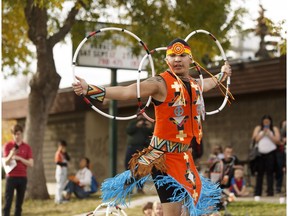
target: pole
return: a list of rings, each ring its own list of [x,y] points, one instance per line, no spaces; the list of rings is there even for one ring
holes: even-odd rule
[[[116,119],[110,119],[109,122],[109,149],[110,169],[110,176],[115,176],[117,171],[117,127],[117,123]],[[113,116],[116,116],[117,114],[117,101],[112,99],[109,105],[109,114]],[[117,69],[111,69],[111,86],[116,86],[117,84]]]

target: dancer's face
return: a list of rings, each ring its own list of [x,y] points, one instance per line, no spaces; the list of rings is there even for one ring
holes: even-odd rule
[[[174,72],[178,75],[188,75],[189,73],[189,69],[190,65],[192,62],[191,55],[189,55],[185,53],[184,53],[180,55],[172,54],[166,56],[168,62],[172,68]]]

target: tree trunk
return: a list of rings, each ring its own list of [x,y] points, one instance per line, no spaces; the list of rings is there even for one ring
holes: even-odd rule
[[[26,19],[28,26],[28,37],[36,47],[37,55],[37,71],[30,83],[31,91],[29,95],[29,104],[24,135],[24,139],[31,145],[33,153],[34,167],[28,170],[28,176],[27,197],[33,199],[48,199],[49,197],[48,191],[46,185],[46,180],[44,171],[43,156],[43,148],[44,136],[50,108],[53,104],[54,100],[56,96],[61,77],[57,74],[53,57],[53,48],[55,44],[64,39],[65,35],[70,31],[79,10],[79,5],[83,4],[82,0],[78,0],[68,14],[66,19],[58,32],[56,32],[49,37],[48,28],[48,21],[49,17],[47,14],[48,9],[45,6],[46,3],[37,3],[33,0],[26,0],[24,10]]]
[[[34,163],[34,167],[28,169],[28,175],[27,198],[36,199],[50,199],[46,185],[46,180],[44,171],[43,156],[43,149],[44,137],[49,111],[56,96],[61,77],[57,74],[53,57],[53,48],[47,45],[47,40],[43,39],[39,39],[39,43],[36,45],[37,49],[37,73],[33,77],[30,84],[31,88],[31,91],[29,95],[29,109],[26,121],[24,138],[32,147]]]

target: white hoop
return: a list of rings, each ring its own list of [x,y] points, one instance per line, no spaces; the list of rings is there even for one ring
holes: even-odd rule
[[[203,33],[208,35],[214,40],[218,47],[221,53],[223,60],[227,62],[227,58],[221,45],[217,39],[216,39],[214,35],[213,35],[209,32],[205,30],[199,29],[201,30],[196,30],[191,32],[184,40],[187,42],[192,36],[198,33]],[[207,112],[206,110],[206,115],[212,115],[217,113],[221,111],[225,106],[228,100],[229,96],[228,97],[229,89],[231,81],[230,77],[228,77],[226,83],[226,91],[224,99],[222,103],[219,108],[213,111]],[[202,84],[203,84],[205,83],[202,80]],[[202,75],[202,78],[204,81],[203,77]],[[203,85],[202,86],[203,89]],[[201,80],[201,77],[200,78]]]
[[[140,74],[142,70],[143,64],[147,57],[149,58],[150,63],[152,67],[151,66],[152,73],[152,77],[156,76],[155,75],[155,70],[151,54],[151,52],[147,53],[146,53],[144,57],[141,60],[138,69],[137,86],[137,97],[138,103],[142,104],[141,103],[140,85]],[[145,118],[151,122],[154,122],[155,120],[151,118],[145,113],[145,109],[150,105],[152,98],[150,95],[146,104],[142,110],[141,108],[141,113]],[[155,51],[154,49],[153,51]]]
[[[110,203],[103,203],[99,205],[98,205],[94,211],[86,215],[89,216],[96,216],[103,215],[108,216],[112,215],[119,216],[127,216],[127,215],[123,209],[118,206],[114,206],[109,204]],[[106,207],[106,211],[105,209]]]
[[[72,69],[74,81],[76,82],[75,73],[76,62],[78,54],[81,48],[89,38],[101,32],[108,31],[120,31],[126,33],[136,39],[144,49],[149,57],[149,62],[153,72],[154,71],[154,67],[153,60],[150,54],[150,52],[144,42],[137,36],[133,33],[127,30],[121,28],[115,27],[106,27],[108,28],[103,28],[96,31],[92,32],[80,42],[73,56],[72,63]],[[106,117],[111,119],[122,120],[128,120],[138,117],[138,112],[137,114],[125,117],[121,117],[113,116],[102,111],[96,107],[91,103],[89,99],[88,99],[83,95],[81,95],[83,99],[93,110]],[[151,100],[150,98],[145,106],[149,106]],[[138,73],[138,77],[137,82],[139,78],[140,80],[140,72]]]

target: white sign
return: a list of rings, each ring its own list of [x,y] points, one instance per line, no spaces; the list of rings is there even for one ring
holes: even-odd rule
[[[106,68],[129,69],[138,69],[141,59],[145,56],[146,52],[139,42],[130,36],[123,35],[127,33],[112,31],[109,33],[113,33],[111,39],[106,39],[104,40],[102,35],[106,35],[106,31],[97,34],[89,38],[86,42],[81,48],[78,55],[77,61],[77,65],[81,66],[102,67]],[[134,46],[140,46],[141,51],[139,56],[135,56],[132,50]],[[127,38],[131,37],[131,41]],[[144,67],[147,63],[145,61]]]

